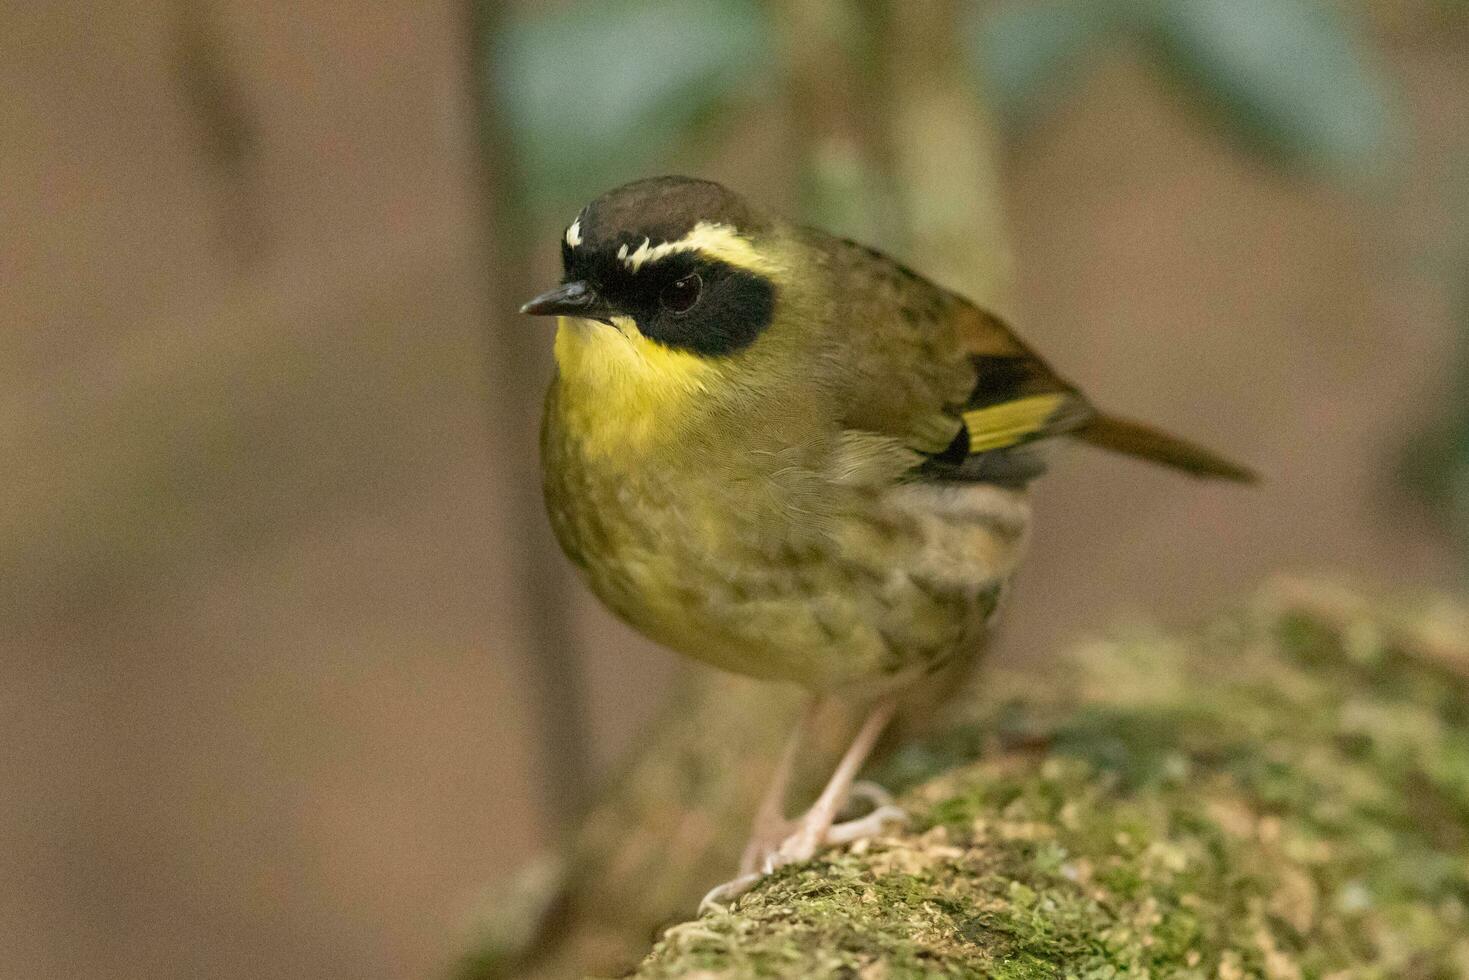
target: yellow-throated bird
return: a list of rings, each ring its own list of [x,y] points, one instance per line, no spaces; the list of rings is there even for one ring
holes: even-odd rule
[[[1203,476],[1248,481],[1250,472],[1205,449],[1146,426],[1103,414],[993,316],[870,248],[770,217],[715,182],[663,176],[625,185],[588,204],[564,232],[562,285],[527,303],[521,312],[560,317],[542,439],[546,502],[558,538],[593,590],[613,611],[650,637],[698,660],[753,677],[796,682],[814,693],[870,702],[868,717],[816,804],[796,822],[784,820],[785,790],[801,731],[799,726],[758,816],[736,887],[774,865],[809,858],[819,847],[874,827],[832,825],[903,687],[973,654],[1022,553],[1030,519],[1026,487],[1045,469],[1044,446],[1062,435]]]

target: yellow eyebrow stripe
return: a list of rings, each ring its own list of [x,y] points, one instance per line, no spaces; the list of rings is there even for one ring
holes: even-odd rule
[[[962,413],[962,419],[969,434],[969,452],[973,454],[1006,447],[1043,428],[1066,399],[1066,394],[1041,394]]]
[[[635,250],[624,244],[618,251],[618,257],[630,271],[636,273],[647,263],[656,261],[671,254],[683,252],[696,252],[738,268],[765,275],[771,275],[779,272],[779,266],[757,250],[750,241],[728,225],[701,221],[681,239],[654,245],[646,238]]]

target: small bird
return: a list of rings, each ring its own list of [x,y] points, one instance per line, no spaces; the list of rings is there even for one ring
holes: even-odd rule
[[[803,686],[813,697],[772,778],[736,879],[715,892],[729,898],[778,865],[810,859],[821,847],[873,832],[894,811],[885,798],[867,819],[834,824],[857,774],[906,688],[973,658],[1022,555],[1031,519],[1027,487],[1046,470],[1047,448],[1065,436],[1201,476],[1248,482],[1254,474],[1217,454],[1145,425],[1102,413],[993,315],[872,248],[767,215],[718,183],[671,175],[632,182],[591,201],[573,220],[562,238],[563,283],[523,305],[522,313],[559,317],[542,432],[544,499],[558,540],[594,592],[614,613],[657,642],[721,669]],[[815,804],[798,820],[785,819],[786,792],[804,730],[825,698],[844,698],[867,707],[866,719]]]

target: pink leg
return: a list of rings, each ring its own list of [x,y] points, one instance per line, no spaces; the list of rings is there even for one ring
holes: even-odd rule
[[[786,816],[785,805],[799,750],[806,733],[819,713],[823,700],[818,696],[812,698],[805,707],[783,750],[753,821],[751,835],[742,856],[739,871],[741,877],[757,872],[766,855],[775,850],[791,830],[792,824]]]
[[[795,830],[783,839],[779,839],[793,824],[784,817],[785,795],[803,734],[816,715],[820,701],[813,699],[785,750],[757,815],[751,840],[745,851],[738,877],[711,890],[700,903],[700,912],[731,901],[748,891],[764,875],[785,864],[809,860],[822,846],[849,842],[878,833],[885,823],[907,819],[901,810],[887,802],[886,794],[870,790],[865,793],[879,804],[868,816],[833,827],[834,818],[852,793],[853,781],[895,710],[895,700],[888,698],[875,704],[815,804],[794,824]]]
[[[783,864],[809,860],[826,841],[836,815],[848,798],[853,781],[868,757],[895,710],[895,699],[885,698],[875,704],[820,795],[812,806],[798,822],[796,831],[782,843],[778,851],[767,860],[767,870]]]

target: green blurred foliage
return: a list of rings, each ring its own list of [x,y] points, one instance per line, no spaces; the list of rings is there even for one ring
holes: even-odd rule
[[[1444,203],[1450,208],[1446,224],[1454,236],[1442,254],[1445,278],[1452,284],[1455,316],[1460,337],[1459,351],[1451,368],[1450,381],[1437,408],[1437,417],[1407,442],[1397,475],[1399,484],[1415,500],[1427,508],[1449,533],[1454,535],[1469,568],[1469,158],[1461,157],[1445,182],[1459,192]],[[1453,0],[1463,3],[1469,13],[1469,0]]]
[[[1209,109],[1227,135],[1284,163],[1302,163],[1318,176],[1364,186],[1391,173],[1402,140],[1391,86],[1376,65],[1363,35],[1340,8],[1314,0],[1051,0],[1008,4],[990,16],[975,17],[972,56],[1009,127],[1021,133],[1043,119],[1085,77],[1081,70],[1110,44],[1134,43],[1165,76],[1187,95],[1190,105]]]
[[[1305,160],[1329,176],[1353,182],[1369,181],[1389,173],[1400,138],[1391,101],[1391,86],[1378,69],[1362,37],[1336,8],[1305,0],[1196,0],[1184,3],[1149,4],[1153,46],[1174,78],[1216,106],[1236,134],[1284,157]]]
[[[758,95],[771,74],[772,47],[765,15],[757,0],[586,0],[552,12],[515,21],[496,46],[488,79],[519,139],[514,147],[531,205],[564,210],[624,180],[641,175],[721,112]]]
[[[1070,0],[1043,4],[1009,4],[986,16],[973,16],[967,38],[970,57],[976,71],[985,79],[991,102],[1005,126],[1013,132],[1023,131],[1056,109],[1105,41],[1115,40],[1119,33],[1115,4],[1093,0]]]
[[[1454,367],[1453,383],[1441,408],[1441,417],[1408,442],[1398,476],[1401,483],[1411,496],[1428,509],[1456,539],[1459,548],[1469,559],[1469,283],[1465,283],[1460,302],[1461,351]]]
[[[1002,5],[972,4],[967,32],[973,62],[1006,127],[1019,134],[1034,126],[1077,90],[1097,56],[1120,42],[1135,45],[1230,137],[1283,163],[1302,164],[1320,176],[1360,186],[1392,172],[1402,140],[1392,87],[1377,67],[1360,30],[1339,6],[1312,0],[1017,0]],[[643,173],[719,120],[722,112],[774,95],[778,79],[770,12],[756,0],[583,0],[539,14],[521,15],[497,41],[486,77],[517,135],[516,156],[531,206],[562,209],[626,178]]]

